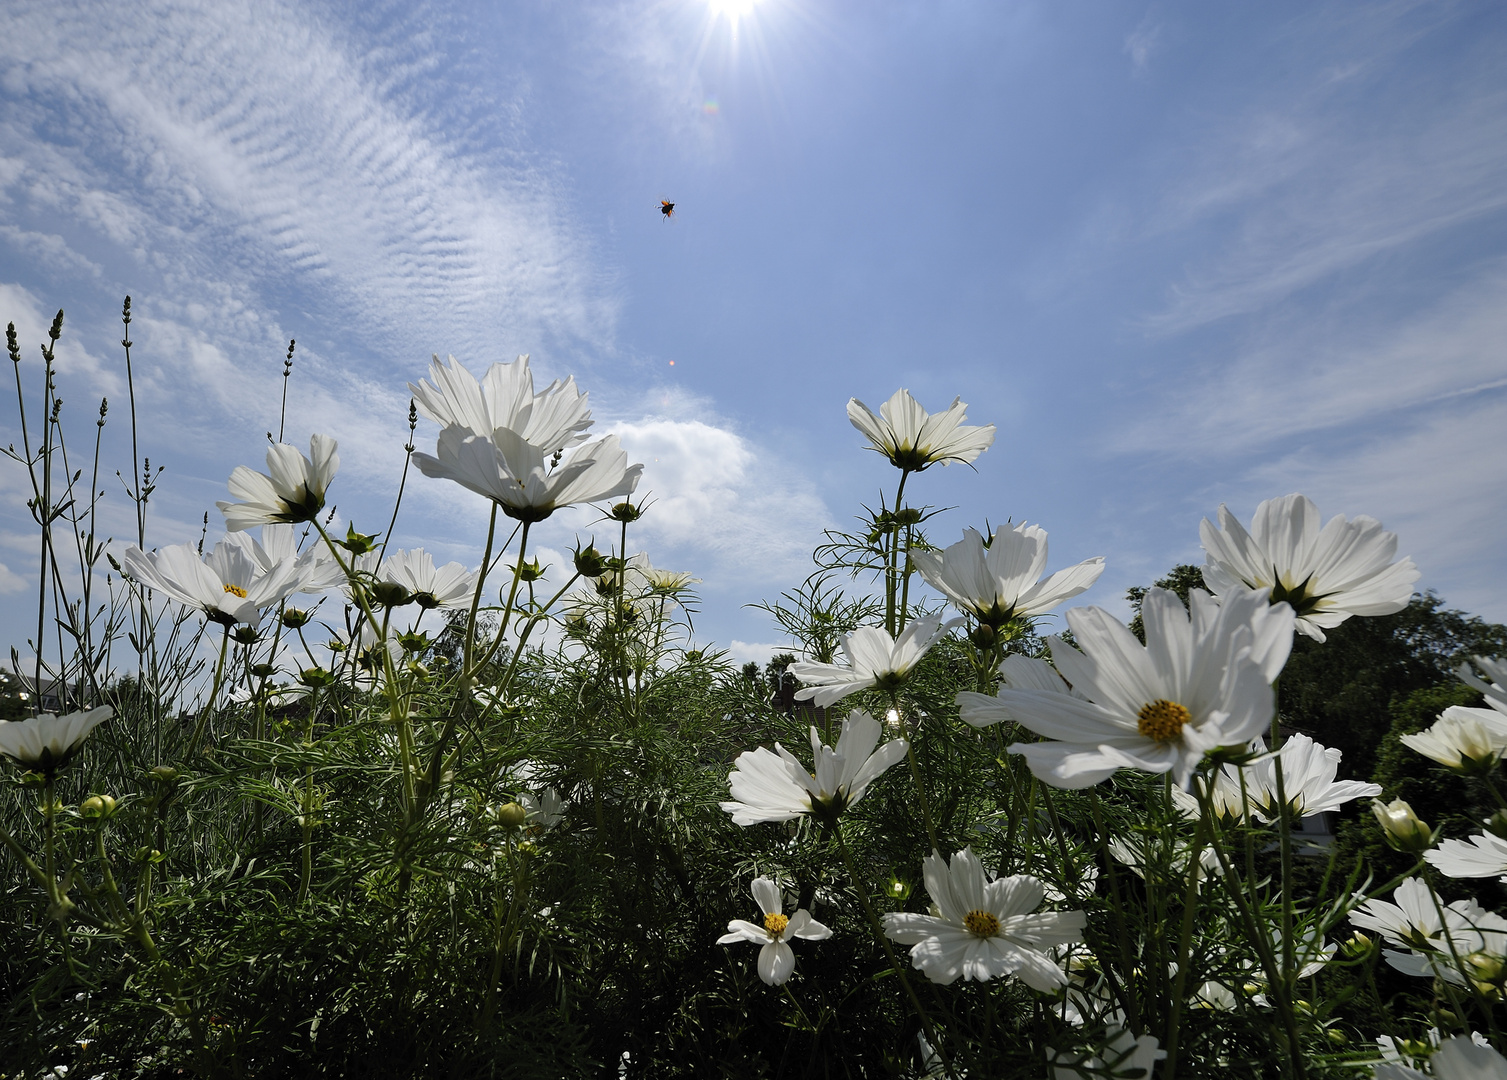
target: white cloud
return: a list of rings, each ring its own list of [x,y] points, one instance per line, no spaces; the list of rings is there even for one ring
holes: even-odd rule
[[[755,662],[762,668],[776,653],[793,653],[800,655],[800,649],[791,643],[768,643],[750,642],[734,639],[726,647],[727,657],[730,662],[739,667],[749,662]]]
[[[3,563],[0,563],[0,595],[8,595],[21,592],[28,587],[28,581],[20,575],[13,571]]]
[[[1271,443],[1418,408],[1432,401],[1475,394],[1499,385],[1507,368],[1507,264],[1500,263],[1420,313],[1378,313],[1363,325],[1356,320],[1274,315],[1254,336],[1256,340],[1203,381],[1170,400],[1159,401],[1157,415],[1137,420],[1118,442],[1122,449],[1233,454]]]
[[[637,494],[650,497],[650,507],[637,528],[649,536],[651,555],[656,544],[665,545],[677,558],[710,557],[724,574],[741,585],[764,581],[782,581],[808,573],[810,551],[832,518],[809,479],[765,447],[752,442],[730,429],[704,420],[650,416],[640,420],[612,424],[633,460],[645,462],[645,473]],[[713,568],[684,567],[710,580]]]
[[[332,26],[305,5],[202,2],[148,5],[123,21],[108,4],[11,4],[0,37],[12,118],[4,137],[23,162],[3,186],[10,217],[64,220],[162,273],[166,292],[252,331],[268,329],[266,313],[236,309],[268,275],[293,274],[299,289],[336,307],[371,347],[387,355],[425,355],[442,327],[457,353],[492,349],[498,341],[602,341],[614,318],[582,253],[582,242],[561,213],[556,182],[524,153],[487,159],[445,140],[426,102],[391,73],[436,60],[419,46],[399,56]]]
[[[1196,135],[1196,160],[1181,165],[1187,179],[1173,187],[1147,225],[1152,235],[1207,225],[1222,227],[1227,237],[1215,256],[1193,263],[1163,310],[1144,322],[1157,334],[1177,333],[1234,315],[1259,311],[1332,276],[1507,207],[1507,95],[1494,71],[1495,55],[1463,52],[1448,82],[1435,79],[1413,89],[1417,76],[1406,51],[1422,34],[1410,5],[1395,5],[1362,22],[1320,9],[1293,27],[1287,62],[1311,74],[1275,84],[1279,89],[1250,104],[1242,115],[1217,115]],[[1360,116],[1352,99],[1359,93],[1372,107]],[[1439,15],[1445,23],[1459,12]]]
[[[1159,48],[1162,31],[1160,25],[1144,22],[1125,38],[1123,49],[1131,59],[1133,71],[1138,74],[1143,73],[1153,52]]]

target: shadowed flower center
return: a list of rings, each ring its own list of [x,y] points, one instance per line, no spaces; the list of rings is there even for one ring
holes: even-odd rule
[[[773,937],[779,937],[787,927],[789,920],[784,914],[776,913],[765,914],[764,921],[764,929]]]
[[[990,938],[995,936],[999,933],[1000,925],[998,918],[992,913],[987,911],[975,909],[969,911],[964,918],[963,923],[965,928],[972,934],[981,938]]]
[[[241,599],[245,599],[248,595],[245,589],[232,584],[223,585],[224,593],[232,594]]]
[[[1138,714],[1138,730],[1141,735],[1159,742],[1167,742],[1179,737],[1182,729],[1191,719],[1189,711],[1181,704],[1163,699],[1159,699],[1142,707]]]

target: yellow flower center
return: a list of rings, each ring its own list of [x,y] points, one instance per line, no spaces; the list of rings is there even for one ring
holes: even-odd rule
[[[999,920],[992,912],[975,909],[969,911],[963,920],[965,929],[974,935],[983,938],[990,938],[998,935],[1000,928]]]
[[[1142,707],[1138,714],[1138,730],[1141,735],[1159,742],[1167,742],[1179,737],[1182,729],[1191,719],[1191,714],[1183,705],[1163,699],[1159,699]]]
[[[224,585],[224,592],[232,594],[243,599],[247,597],[247,591],[241,587],[231,584]]]
[[[765,914],[764,921],[764,929],[773,937],[779,937],[785,930],[789,922],[788,916],[778,913]]]

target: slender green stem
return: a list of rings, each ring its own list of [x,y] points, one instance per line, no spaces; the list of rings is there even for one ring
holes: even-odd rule
[[[231,628],[228,624],[223,627],[222,644],[209,697],[204,707],[200,710],[190,742],[187,756],[190,762],[196,759],[209,718],[218,698],[218,694],[222,684]]]
[[[1178,1063],[1181,1012],[1183,1006],[1189,968],[1189,952],[1197,908],[1201,873],[1201,856],[1212,808],[1207,792],[1201,782],[1196,785],[1201,811],[1189,857],[1183,914],[1176,957],[1176,971],[1168,1020],[1167,1053],[1162,1072],[1163,1080],[1174,1080]],[[1172,866],[1176,866],[1175,839],[1169,842]]]
[[[927,1011],[920,1000],[883,927],[873,907],[839,823],[832,830],[836,837],[845,866],[871,928],[884,951],[923,1027],[930,1043],[942,1059],[945,1070],[950,1077],[955,1075],[951,1064],[949,1052],[940,1039]]]

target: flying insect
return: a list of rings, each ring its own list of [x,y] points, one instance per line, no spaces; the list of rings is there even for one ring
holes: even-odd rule
[[[674,213],[675,203],[667,200],[661,200],[661,213],[665,220],[670,220]]]

